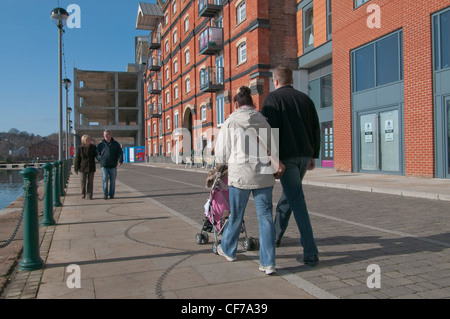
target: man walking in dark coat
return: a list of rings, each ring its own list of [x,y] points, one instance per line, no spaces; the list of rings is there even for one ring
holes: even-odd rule
[[[308,96],[292,87],[293,78],[291,69],[285,66],[278,66],[273,73],[273,82],[276,90],[267,95],[262,108],[262,113],[267,119],[272,128],[278,128],[280,145],[279,157],[285,166],[285,172],[280,181],[283,188],[283,194],[277,205],[275,221],[276,241],[278,246],[288,225],[289,220],[292,210],[300,233],[300,240],[304,250],[303,260],[307,264],[314,265],[318,263],[318,250],[315,242],[302,187],[302,180],[307,170],[315,169],[315,158],[319,158],[320,146],[320,125],[314,103]]]
[[[115,184],[117,173],[117,166],[123,164],[123,153],[122,149],[120,145],[117,141],[112,138],[112,134],[109,130],[105,130],[103,134],[104,140],[97,146],[98,156],[97,158],[101,165],[102,169],[104,199],[108,199],[108,194],[110,198],[113,199],[115,194]],[[109,192],[108,189],[108,181],[109,183]]]

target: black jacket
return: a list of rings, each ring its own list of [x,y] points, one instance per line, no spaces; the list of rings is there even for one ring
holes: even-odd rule
[[[79,171],[83,173],[95,172],[96,170],[96,165],[95,160],[97,153],[96,147],[93,143],[88,146],[84,145],[78,146],[77,150],[74,167],[75,172]]]
[[[320,153],[320,125],[316,109],[313,101],[305,94],[288,85],[280,88],[268,94],[263,104],[262,113],[267,119],[272,128],[279,128],[279,157],[281,160],[294,157],[307,157],[318,158]]]
[[[120,161],[121,165],[123,162],[123,152],[121,147],[119,143],[112,138],[111,137],[111,142],[108,143],[105,139],[97,146],[97,150],[98,154],[97,158],[102,167],[115,168]]]

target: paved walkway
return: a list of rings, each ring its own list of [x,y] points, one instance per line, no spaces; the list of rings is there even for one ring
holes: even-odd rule
[[[138,298],[161,299],[275,299],[397,298],[450,298],[450,242],[434,240],[417,241],[423,245],[436,245],[440,248],[430,252],[425,247],[417,261],[413,256],[397,258],[397,264],[410,262],[409,275],[380,260],[386,275],[390,280],[389,293],[373,287],[369,289],[366,281],[372,273],[358,263],[351,263],[330,267],[325,266],[313,268],[299,264],[293,255],[298,255],[298,246],[280,247],[276,252],[282,256],[276,276],[267,276],[258,270],[258,253],[241,251],[236,262],[227,262],[223,257],[212,254],[210,246],[195,245],[194,239],[200,225],[152,199],[144,196],[134,189],[118,181],[115,200],[102,200],[100,172],[96,174],[94,192],[97,196],[92,200],[81,199],[79,192],[79,176],[71,175],[63,207],[55,210],[57,225],[40,228],[41,244],[41,255],[45,262],[44,269],[28,272],[16,271],[1,298],[65,298],[69,299]],[[340,173],[327,169],[317,169],[307,174],[304,184],[394,194],[408,197],[431,198],[438,201],[450,199],[450,180],[414,178],[397,176]],[[435,277],[422,275],[425,267],[431,267],[427,260],[439,260],[439,265],[434,264]],[[184,166],[169,164],[150,164],[161,168],[184,169]],[[368,249],[377,247],[377,243],[367,243]],[[392,232],[391,236],[403,236],[409,234]],[[420,280],[413,281],[410,277],[420,274]],[[448,229],[450,217],[444,223],[443,227]],[[79,272],[81,279],[80,283],[74,279]],[[189,169],[204,173],[205,169]],[[381,231],[376,227],[372,227],[374,232]]]

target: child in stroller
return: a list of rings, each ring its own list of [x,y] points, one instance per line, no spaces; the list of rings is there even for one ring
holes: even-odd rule
[[[205,216],[202,227],[201,232],[196,235],[196,240],[197,244],[205,244],[209,242],[208,232],[213,232],[215,240],[212,247],[214,253],[218,255],[217,247],[220,243],[219,237],[223,232],[227,220],[230,214],[229,195],[229,191],[227,183],[228,179],[227,175],[228,171],[227,165],[217,165],[214,170],[210,170],[209,174],[206,181],[206,187],[210,188],[210,196],[204,207],[205,209],[204,214]],[[243,221],[241,230],[244,234],[244,240],[243,245],[245,250],[254,250],[257,244],[255,239],[247,236],[245,225],[245,221]]]

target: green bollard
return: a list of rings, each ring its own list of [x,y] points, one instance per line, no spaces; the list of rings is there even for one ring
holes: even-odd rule
[[[49,163],[43,164],[44,174],[44,186],[45,192],[44,190],[43,211],[43,218],[41,222],[41,226],[48,226],[55,225],[55,221],[53,215],[53,205],[52,172],[53,165]]]
[[[40,256],[39,247],[39,236],[38,213],[37,177],[39,174],[39,170],[35,168],[26,168],[20,172],[24,180],[24,198],[23,233],[23,257],[19,265],[19,270],[31,271],[41,269],[44,263]]]
[[[64,173],[63,163],[65,163],[62,161],[58,161],[59,165],[59,184],[60,196],[64,196],[65,195],[64,188],[64,181],[63,177]]]
[[[60,187],[59,182],[60,184],[59,167],[59,162],[54,162],[53,165],[53,170],[54,172],[53,176],[54,180],[53,187],[53,205],[54,207],[58,207],[62,206],[62,204],[60,200]]]

